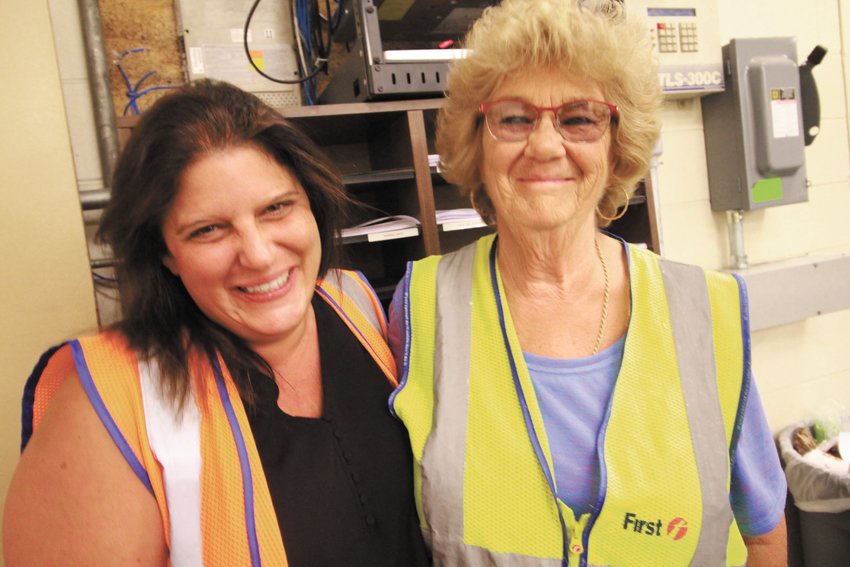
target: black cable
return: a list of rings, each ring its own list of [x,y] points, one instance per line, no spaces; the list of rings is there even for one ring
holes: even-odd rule
[[[324,58],[326,55],[324,47],[324,43],[321,31],[321,20],[318,8],[318,3],[317,1],[310,4],[308,8],[308,25],[310,28],[311,45],[315,45],[316,55],[317,59]]]
[[[299,79],[289,80],[275,78],[270,76],[258,68],[251,55],[248,44],[248,33],[251,20],[260,0],[255,0],[247,16],[243,32],[243,45],[247,59],[253,68],[262,76],[271,81],[282,84],[301,84],[311,80],[328,66],[324,61],[321,65],[305,76]]]
[[[319,23],[317,27],[317,34],[319,49],[322,58],[325,59],[329,58],[332,48],[332,44],[334,29],[332,18],[330,0],[325,0],[325,20],[327,27],[327,39],[323,38],[321,34],[321,24],[322,20],[321,16],[318,12],[318,8],[319,0],[316,0],[315,5],[315,9],[317,16],[317,20]],[[341,10],[341,4],[338,3],[337,10]]]

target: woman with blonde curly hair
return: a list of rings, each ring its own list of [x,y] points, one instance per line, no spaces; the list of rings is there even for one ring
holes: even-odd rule
[[[662,97],[646,22],[614,0],[506,0],[484,12],[464,40],[469,56],[456,62],[449,75],[447,98],[438,118],[437,143],[445,179],[457,185],[496,232],[454,253],[411,263],[390,307],[391,341],[402,377],[390,405],[409,430],[415,463],[415,487],[421,527],[438,565],[766,565],[783,563],[785,481],[750,370],[750,348],[745,289],[735,277],[669,261],[602,231],[625,209],[635,186],[646,173],[660,130],[657,114]]]

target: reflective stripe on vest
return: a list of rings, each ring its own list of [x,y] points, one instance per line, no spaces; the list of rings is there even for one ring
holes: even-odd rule
[[[387,335],[387,323],[383,307],[363,274],[357,271],[333,270],[317,285],[316,290],[335,311],[377,363],[384,374],[394,386],[398,384],[394,359],[385,339]]]
[[[421,503],[426,536],[430,539],[436,565],[539,565],[554,566],[562,564],[562,558],[553,555],[560,546],[548,546],[553,556],[527,555],[491,550],[470,543],[465,531],[465,474],[469,474],[467,456],[470,382],[459,377],[470,376],[471,328],[475,314],[472,283],[483,261],[475,256],[489,247],[479,242],[440,259],[434,269],[433,259],[416,264],[425,269],[420,276],[415,263],[411,270],[411,291],[420,277],[427,281],[434,277],[435,300],[433,358],[433,422],[422,448],[421,433],[410,432],[415,454],[420,453]],[[680,370],[681,385],[697,468],[703,521],[693,523],[699,534],[691,565],[725,565],[726,546],[717,543],[730,541],[729,526],[733,519],[728,499],[729,461],[716,455],[728,455],[729,430],[718,397],[712,341],[712,305],[703,270],[661,260],[661,276],[667,289],[670,318]],[[404,406],[404,389],[411,385],[404,383],[396,398],[396,409],[403,420],[415,410]],[[582,541],[590,550],[591,561],[595,554],[592,528]],[[420,333],[427,333],[427,323],[407,321]],[[529,478],[526,483],[546,486],[542,473],[537,480]],[[551,511],[544,514],[557,517],[558,506],[552,497]],[[413,360],[426,360],[428,355],[414,352]],[[420,288],[407,301],[418,302]],[[414,368],[413,374],[403,379],[419,379]],[[421,313],[416,305],[407,312]],[[420,348],[408,342],[408,349]],[[429,301],[428,293],[420,301]],[[740,545],[734,547],[740,556]],[[411,359],[409,350],[404,359]],[[427,275],[432,268],[435,276]]]
[[[188,396],[180,416],[175,416],[172,400],[163,396],[158,365],[140,360],[138,365],[149,444],[153,453],[162,466],[168,510],[170,518],[171,542],[169,553],[172,567],[190,567],[203,565],[201,527],[201,492],[199,479],[201,470],[200,414],[194,396]]]
[[[661,260],[660,265],[666,292],[684,396],[701,487],[703,514],[702,529],[692,565],[716,566],[726,564],[726,548],[716,544],[728,540],[733,515],[728,497],[728,462],[715,457],[727,453],[726,431],[719,399],[713,350],[706,346],[712,344],[711,304],[703,270],[698,267]]]
[[[174,567],[191,567],[202,565],[201,470],[201,418],[194,391],[190,390],[181,416],[174,416],[173,404],[162,396],[158,368],[140,361],[139,367],[150,447],[162,466],[171,528],[171,562]],[[395,372],[393,360],[383,338],[386,332],[386,320],[377,298],[359,274],[341,271],[332,272],[315,290],[336,312],[374,358],[391,382],[395,382]],[[206,383],[208,395],[214,394],[222,404],[238,456],[244,500],[244,521],[251,567],[260,567],[263,563],[255,509],[267,491],[262,474],[256,451],[244,436],[252,435],[245,421],[238,418],[229,381],[223,375],[218,359],[212,361],[215,386]],[[255,492],[254,482],[263,481],[260,493]],[[273,544],[275,556],[281,551]],[[276,526],[268,526],[269,530],[276,531]]]

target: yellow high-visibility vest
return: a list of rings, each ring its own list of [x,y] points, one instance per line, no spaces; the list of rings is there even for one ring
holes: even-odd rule
[[[417,505],[421,526],[434,554],[435,565],[576,566],[745,565],[747,551],[733,516],[729,499],[731,456],[737,437],[738,414],[746,400],[749,353],[743,290],[732,276],[663,260],[646,250],[630,246],[631,315],[621,366],[605,423],[602,445],[601,510],[575,518],[571,510],[555,496],[553,466],[541,413],[506,302],[495,258],[495,238],[492,234],[450,255],[429,258],[409,264],[403,297],[408,334],[399,389],[393,395],[392,408],[409,430],[414,457]]]

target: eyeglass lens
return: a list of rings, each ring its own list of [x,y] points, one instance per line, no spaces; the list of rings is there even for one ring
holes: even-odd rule
[[[574,142],[594,142],[603,135],[611,119],[611,108],[602,102],[585,100],[568,103],[555,110],[555,126],[566,140]],[[487,103],[485,116],[488,128],[495,138],[505,141],[522,141],[528,138],[534,129],[542,111],[546,110],[518,100],[506,100]]]

